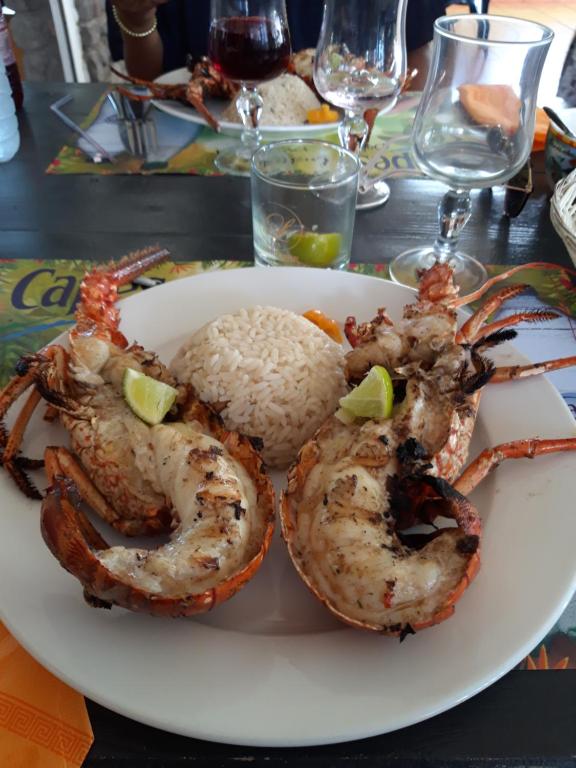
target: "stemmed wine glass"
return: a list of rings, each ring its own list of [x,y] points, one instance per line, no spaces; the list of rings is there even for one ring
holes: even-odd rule
[[[486,281],[486,270],[480,262],[457,250],[458,237],[470,215],[470,190],[501,184],[514,176],[527,161],[533,141],[536,99],[541,71],[554,33],[540,24],[509,17],[481,15],[443,17],[435,21],[432,64],[412,130],[412,151],[417,164],[426,175],[445,183],[450,187],[439,207],[440,234],[432,246],[411,249],[395,258],[390,265],[390,274],[395,281],[407,285],[416,285],[418,271],[432,266],[436,261],[447,262],[454,267],[455,280],[465,294]]]
[[[321,96],[327,101],[345,110],[346,116],[339,129],[339,137],[343,146],[359,153],[368,137],[368,125],[364,116],[369,109],[373,113],[390,110],[396,103],[406,80],[406,58],[405,25],[407,0],[326,0],[320,35],[316,51],[314,67],[314,83]],[[367,192],[358,194],[357,209],[371,208],[386,202],[391,191],[385,181],[376,181]]]
[[[251,156],[261,143],[261,135],[258,128],[263,102],[257,90],[257,83],[277,77],[288,68],[291,50],[286,11],[284,0],[211,0],[211,21],[209,33],[209,56],[217,70],[230,80],[239,83],[240,89],[235,103],[244,127],[239,148],[220,152],[214,162],[222,172],[249,176]]]

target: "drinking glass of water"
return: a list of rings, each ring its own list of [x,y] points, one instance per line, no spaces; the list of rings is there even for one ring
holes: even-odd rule
[[[266,266],[306,266],[338,269],[345,268],[350,260],[358,183],[359,160],[350,151],[331,143],[309,140],[286,140],[265,145],[256,151],[252,159],[251,186],[255,264]]]
[[[553,35],[551,30],[539,24],[514,18],[484,15],[442,17],[435,22],[432,63],[422,98],[413,124],[412,147],[415,160],[426,175],[443,182],[450,187],[439,207],[440,233],[434,245],[410,250],[396,257],[390,265],[392,279],[406,285],[417,285],[417,271],[430,267],[437,261],[449,263],[454,269],[455,280],[463,293],[471,291],[486,280],[486,270],[480,262],[457,249],[458,237],[470,214],[470,190],[502,184],[515,175],[527,161],[533,141],[536,99],[541,72]]]

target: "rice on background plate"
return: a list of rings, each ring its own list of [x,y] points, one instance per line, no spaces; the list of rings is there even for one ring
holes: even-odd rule
[[[284,467],[295,459],[299,450],[328,416],[338,408],[338,401],[347,391],[344,373],[344,350],[311,322],[290,311],[274,307],[257,306],[220,317],[202,327],[181,347],[171,364],[171,370],[181,383],[191,383],[201,399],[217,405],[226,426],[250,436],[259,437],[264,441],[263,459],[270,467]]]
[[[308,112],[319,108],[321,104],[312,89],[298,76],[286,73],[274,79],[259,85],[258,90],[263,100],[262,114],[259,123],[260,127],[271,126],[289,126],[306,124]],[[240,123],[241,119],[233,100],[223,113],[222,118],[228,121]]]

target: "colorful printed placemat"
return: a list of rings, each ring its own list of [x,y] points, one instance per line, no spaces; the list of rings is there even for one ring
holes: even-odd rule
[[[91,263],[83,260],[7,260],[0,261],[0,387],[9,379],[20,356],[37,350],[74,323],[73,315],[83,274]],[[501,316],[514,312],[552,307],[561,313],[557,320],[518,325],[519,333],[514,345],[530,359],[539,360],[575,355],[576,345],[576,271],[569,269],[553,270],[526,270],[516,274],[510,282],[529,284],[532,289],[509,303]],[[576,668],[576,595],[559,621],[537,649],[520,665],[520,669]],[[155,284],[214,270],[239,268],[251,266],[250,262],[215,261],[208,262],[165,263],[146,273]],[[574,369],[566,369],[550,375],[576,417],[576,374]],[[386,265],[353,264],[350,268],[353,272],[387,278],[388,270]],[[140,286],[131,285],[122,289],[123,296],[144,289]],[[490,276],[505,271],[503,266],[489,266]]]
[[[95,150],[81,137],[71,136],[70,143],[65,145],[45,171],[51,174],[164,174],[221,175],[213,163],[218,151],[239,143],[238,138],[214,131],[207,127],[183,120],[152,107],[148,116],[153,120],[159,146],[144,160],[129,154],[106,92],[98,101],[81,125],[85,132],[114,157],[114,162],[93,163],[92,156]],[[400,172],[417,172],[408,148],[408,135],[420,94],[411,94],[402,100],[393,113],[380,116],[376,121],[366,156],[368,159],[385,148],[374,167],[373,174],[388,174]],[[327,126],[326,134],[314,137],[337,143],[338,137],[334,127]]]

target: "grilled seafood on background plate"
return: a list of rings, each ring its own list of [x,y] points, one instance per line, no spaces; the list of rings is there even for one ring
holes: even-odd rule
[[[118,86],[118,91],[129,98],[138,101],[146,101],[154,98],[175,100],[194,107],[215,131],[219,130],[218,122],[205,105],[205,99],[211,97],[229,100],[235,97],[238,91],[238,85],[227,79],[217,70],[209,59],[204,55],[193,68],[188,83],[170,85],[157,83],[140,79],[123,73],[111,67],[111,71],[119,77],[133,84],[145,87],[150,91],[149,95],[138,94],[131,90]]]
[[[483,352],[516,334],[509,327],[523,320],[550,319],[555,313],[522,313],[485,325],[485,321],[504,301],[527,288],[521,285],[501,289],[458,329],[456,308],[482,296],[497,282],[519,270],[515,268],[491,280],[475,293],[459,299],[449,266],[437,264],[422,275],[417,301],[405,307],[403,319],[394,324],[383,309],[372,322],[359,325],[350,317],[344,329],[353,348],[347,357],[348,380],[359,383],[374,364],[386,367],[393,379],[396,403],[389,419],[340,420],[336,415],[329,418],[310,441],[304,445],[289,475],[280,510],[282,530],[293,563],[304,582],[335,616],[352,626],[401,637],[447,619],[480,567],[482,524],[477,510],[466,497],[487,474],[506,458],[532,457],[550,452],[576,450],[576,439],[522,440],[484,451],[463,473],[482,389],[487,383],[507,381],[576,364],[576,356],[532,365],[496,368]],[[419,524],[432,525],[433,532],[409,531]],[[450,527],[437,528],[438,518],[449,518]]]
[[[194,65],[190,65],[189,82],[171,83],[152,81],[143,80],[119,71],[111,66],[111,71],[118,77],[134,85],[148,88],[149,94],[139,93],[120,85],[116,89],[125,96],[136,101],[159,100],[173,100],[194,108],[214,131],[219,131],[221,126],[206,104],[206,99],[217,99],[230,102],[238,95],[239,85],[222,75],[207,56],[203,56]],[[318,99],[322,100],[315,87],[313,80],[313,67],[314,49],[307,49],[291,54],[287,72],[303,81]],[[371,110],[373,114],[370,121],[371,126],[378,110]],[[186,77],[183,71],[182,77]]]
[[[32,389],[9,434],[4,427],[0,432],[1,462],[25,494],[33,498],[43,498],[25,473],[42,463],[22,457],[19,450],[26,424],[42,398],[48,403],[48,416],[58,418],[70,435],[71,451],[63,447],[47,447],[44,460],[49,486],[40,511],[43,539],[61,564],[81,581],[88,603],[109,608],[112,604],[157,615],[179,616],[205,612],[235,594],[257,571],[270,544],[274,523],[274,492],[259,455],[248,438],[225,429],[219,417],[188,388],[179,386],[155,354],[136,344],[129,345],[119,329],[119,313],[115,305],[118,288],[168,256],[168,252],[148,248],[110,266],[95,269],[84,278],[75,325],[69,335],[69,349],[55,344],[21,360],[16,375],[0,394],[0,420],[22,392]],[[134,413],[123,395],[124,375],[127,367],[173,387],[178,396],[166,421],[151,426]],[[109,547],[84,513],[83,501],[119,532],[130,536],[170,533],[169,541],[153,549],[123,546]]]

